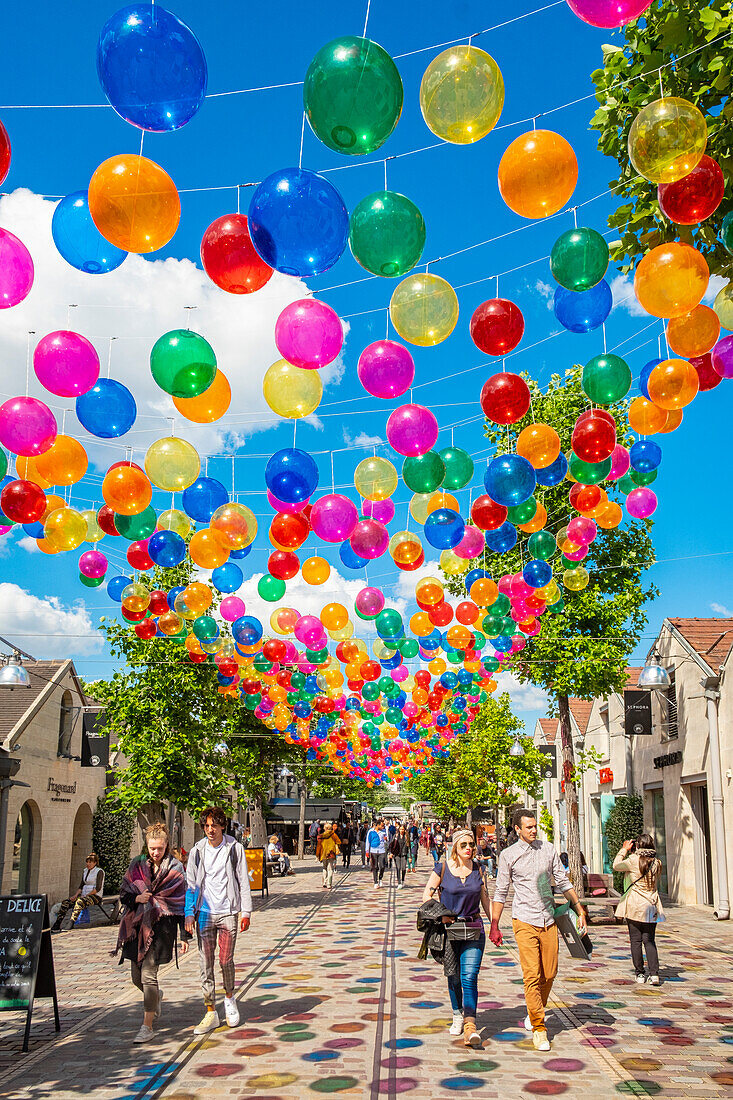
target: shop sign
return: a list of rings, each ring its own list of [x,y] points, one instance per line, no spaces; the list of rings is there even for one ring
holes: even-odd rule
[[[76,793],[77,783],[67,784],[56,783],[53,777],[49,777],[48,782],[47,791],[52,791],[51,801],[69,803],[72,801],[70,797],[65,797]]]
[[[599,770],[599,780],[600,784],[613,784],[613,770],[609,767],[604,767]]]
[[[665,767],[675,765],[682,762],[683,755],[682,751],[676,751],[654,758],[653,762],[656,769],[661,769]]]

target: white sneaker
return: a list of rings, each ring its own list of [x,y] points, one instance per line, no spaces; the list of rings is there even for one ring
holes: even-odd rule
[[[526,1015],[524,1021],[524,1029],[529,1032],[532,1032],[533,1030],[529,1015]]]
[[[660,986],[660,979],[658,975],[650,975],[648,979],[648,983],[653,986]]]
[[[379,883],[377,882],[376,881],[373,885],[373,888],[376,889],[379,887]]]
[[[158,1004],[156,1009],[154,1013],[154,1018],[159,1019],[161,1015],[162,1007],[163,995],[163,990],[159,988],[158,995]]]
[[[464,1021],[462,1013],[453,1013],[453,1020],[448,1033],[453,1036],[458,1036],[462,1034]]]
[[[226,1022],[229,1027],[236,1027],[240,1022],[240,1015],[237,1003],[234,997],[229,998],[229,997],[224,996],[224,1002]]]
[[[153,1029],[143,1024],[134,1038],[132,1043],[139,1044],[150,1042],[154,1037]]]
[[[533,1044],[536,1050],[545,1052],[551,1050],[551,1049],[546,1030],[537,1030],[533,1032]]]
[[[646,983],[646,979],[644,974],[640,974],[635,977],[636,984],[642,985]]]
[[[194,1034],[205,1034],[217,1028],[220,1024],[220,1020],[216,1011],[212,1009],[206,1012],[204,1017],[200,1023],[194,1030]]]
[[[397,885],[397,889],[401,889],[403,888],[403,884],[402,883],[398,883]]]

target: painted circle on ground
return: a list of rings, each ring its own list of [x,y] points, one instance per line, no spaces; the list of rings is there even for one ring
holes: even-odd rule
[[[209,1063],[198,1067],[195,1072],[198,1076],[206,1078],[213,1078],[233,1075],[241,1072],[242,1066],[231,1063]]]
[[[556,1080],[537,1080],[527,1082],[523,1087],[523,1091],[527,1092],[533,1095],[548,1096],[559,1095],[567,1091],[568,1085],[564,1082]]]
[[[339,1057],[339,1053],[337,1051],[327,1050],[317,1050],[315,1051],[309,1052],[301,1056],[301,1059],[308,1062],[322,1062],[331,1060]]]
[[[578,1059],[566,1058],[555,1058],[543,1063],[543,1068],[553,1072],[564,1073],[577,1072],[583,1069],[586,1063]]]
[[[313,1091],[320,1093],[333,1093],[350,1089],[358,1084],[358,1079],[354,1077],[342,1076],[335,1076],[333,1077],[323,1078],[311,1083],[308,1087]]]
[[[273,1072],[252,1077],[247,1079],[247,1086],[255,1088],[263,1088],[267,1089],[272,1088],[285,1087],[293,1083],[298,1079],[298,1075],[290,1073],[277,1073]]]
[[[260,1044],[249,1044],[235,1048],[234,1053],[240,1056],[256,1057],[271,1053],[277,1049],[275,1045],[271,1044],[262,1043]]]

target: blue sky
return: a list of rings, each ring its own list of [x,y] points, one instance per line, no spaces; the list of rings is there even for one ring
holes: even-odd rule
[[[0,204],[0,225],[27,226],[39,275],[27,313],[0,315],[1,392],[23,393],[26,350],[24,330],[65,327],[68,305],[75,305],[70,325],[92,338],[103,356],[115,335],[112,375],[129,382],[148,420],[132,443],[140,448],[169,430],[164,409],[150,406],[151,384],[143,381],[149,347],[166,328],[185,323],[180,303],[198,306],[199,330],[213,342],[243,409],[259,394],[262,374],[277,356],[269,350],[274,305],[302,295],[281,284],[261,304],[215,301],[204,277],[189,265],[161,264],[168,257],[197,263],[200,237],[211,220],[236,208],[236,184],[257,182],[277,168],[297,164],[303,105],[300,86],[209,98],[193,121],[174,134],[145,136],[144,153],[164,166],[183,193],[181,226],[170,244],[150,261],[128,260],[114,276],[70,278],[52,264],[47,226],[52,206],[32,196],[59,196],[85,187],[97,164],[117,151],[139,152],[141,134],[108,108],[12,110],[7,105],[103,103],[95,67],[96,36],[116,4],[65,7],[44,3],[6,7],[2,15],[3,43],[15,61],[0,76],[0,114],[13,142],[13,161]],[[556,237],[573,223],[569,212],[535,226],[507,210],[495,185],[498,162],[508,143],[531,126],[531,119],[566,136],[576,151],[581,171],[572,204],[581,206],[578,221],[604,232],[613,201],[605,193],[616,168],[596,151],[596,134],[587,127],[595,100],[553,109],[593,93],[590,77],[611,34],[582,25],[564,2],[479,36],[473,41],[493,55],[503,72],[507,97],[497,129],[473,147],[444,145],[402,156],[438,142],[422,121],[417,96],[422,72],[443,44],[534,10],[527,0],[501,6],[469,2],[409,4],[371,0],[368,31],[397,61],[405,87],[404,115],[387,144],[363,164],[330,152],[306,129],[302,164],[315,170],[342,169],[329,175],[351,210],[366,193],[382,188],[387,155],[389,185],[418,203],[428,227],[423,263],[487,242],[430,267],[459,288],[460,318],[453,336],[435,349],[412,348],[416,364],[414,399],[432,407],[441,425],[440,448],[453,440],[476,456],[474,496],[480,489],[486,453],[478,397],[482,383],[494,370],[471,342],[467,324],[478,303],[495,295],[497,273],[500,294],[517,302],[526,317],[525,339],[507,365],[542,380],[603,350],[601,331],[581,336],[558,331],[544,288],[553,284],[546,258]],[[660,562],[651,573],[662,594],[649,610],[651,624],[639,653],[644,652],[664,616],[708,616],[733,605],[728,563],[731,520],[726,498],[731,387],[724,382],[711,394],[698,395],[677,433],[664,438],[654,539]],[[316,49],[338,35],[362,33],[366,3],[243,5],[229,1],[206,6],[183,0],[170,7],[197,33],[208,59],[210,93],[301,81]],[[360,457],[359,435],[384,440],[386,419],[395,404],[366,396],[355,375],[359,351],[383,335],[392,281],[368,278],[347,252],[333,269],[310,284],[350,325],[342,362],[331,372],[316,423],[298,425],[297,442],[318,455],[322,490],[330,489],[330,450],[337,484],[349,485]],[[111,671],[109,660],[88,635],[112,606],[103,592],[80,588],[75,553],[52,559],[28,552],[14,534],[0,541],[0,582],[19,586],[23,594],[7,589],[0,605],[0,630],[37,655],[72,655],[89,678]],[[262,519],[256,547],[247,561],[255,575],[265,570],[268,551],[263,473],[267,454],[292,442],[292,425],[275,425],[266,411],[252,418],[241,411],[226,426],[239,437],[234,486]],[[628,299],[615,307],[606,326],[608,345],[626,356],[635,375],[656,352],[662,324],[632,313]],[[90,506],[102,465],[124,457],[124,440],[116,449],[91,447],[96,469],[73,495]],[[368,574],[404,602],[405,578],[381,559]],[[208,470],[231,487],[231,459],[211,458]],[[529,721],[537,715],[537,695],[517,693],[516,706]],[[400,484],[393,532],[403,527],[409,492]],[[244,335],[237,355],[226,342],[235,321]],[[223,450],[211,434],[196,437],[204,451]],[[125,566],[119,545],[111,545],[110,559]],[[471,486],[458,496],[466,514]],[[630,293],[618,280],[617,300]],[[144,300],[129,288],[146,285]],[[385,445],[377,451],[402,463]],[[240,192],[244,211],[251,190]],[[70,413],[66,430],[78,428]]]

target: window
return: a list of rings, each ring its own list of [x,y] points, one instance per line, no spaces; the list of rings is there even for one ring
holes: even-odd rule
[[[74,715],[73,698],[71,692],[67,690],[63,693],[61,704],[59,726],[58,755],[68,757],[71,753],[71,741],[73,732],[74,720]]]
[[[667,740],[677,738],[678,734],[678,714],[675,675],[675,670],[668,670],[670,679],[670,686],[665,695],[665,700],[662,706],[663,723],[662,730],[662,737]]]

